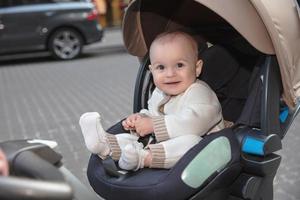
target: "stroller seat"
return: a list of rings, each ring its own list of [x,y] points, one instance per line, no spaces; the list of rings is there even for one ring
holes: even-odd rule
[[[188,152],[184,156],[172,169],[151,169],[147,168],[125,174],[118,177],[112,176],[106,171],[102,161],[97,155],[91,155],[88,166],[87,174],[91,185],[96,192],[106,199],[120,199],[125,196],[128,199],[185,199],[189,198],[197,194],[197,198],[218,199],[228,195],[228,188],[234,181],[240,173],[241,169],[240,162],[240,146],[236,137],[233,129],[228,128],[216,133],[206,136]],[[245,104],[247,93],[239,93],[235,91],[236,79],[242,75],[247,83],[250,75],[239,69],[239,65],[231,55],[223,48],[217,45],[209,48],[203,52],[201,56],[204,61],[203,72],[201,78],[207,82],[217,94],[224,109],[229,111],[235,108],[236,112],[226,112],[225,120],[236,121],[242,110],[242,106]],[[113,134],[116,134],[124,132],[120,121],[107,131]],[[221,76],[225,71],[230,71],[230,76]],[[223,66],[222,70],[217,70],[221,63]],[[218,82],[212,82],[216,77]],[[201,191],[201,195],[196,193]]]
[[[139,170],[135,172],[131,172],[119,177],[110,176],[105,170],[102,160],[96,155],[91,155],[88,168],[88,178],[94,190],[99,194],[106,199],[120,199],[125,196],[129,199],[135,200],[136,199],[150,200],[155,199],[186,199],[193,196],[198,191],[205,187],[201,196],[211,195],[211,192],[217,188],[226,188],[233,182],[240,172],[239,153],[238,143],[231,129],[225,129],[219,133],[210,135],[206,137],[198,144],[185,154],[183,158],[171,169],[153,169],[147,168]],[[207,154],[201,157],[206,150],[210,153],[214,151],[214,157]],[[217,171],[214,168],[214,163],[219,163]],[[223,159],[224,151],[228,159]],[[220,192],[224,195],[221,189],[218,194],[220,198]],[[203,172],[212,172],[209,174],[203,174]],[[207,177],[205,180],[201,177]],[[214,169],[213,173],[210,169]]]
[[[201,141],[187,152],[172,169],[142,169],[138,171],[121,174],[116,172],[117,168],[111,169],[108,164],[115,164],[111,159],[102,160],[96,155],[91,155],[88,166],[87,175],[93,189],[102,197],[106,199],[182,199],[205,200],[273,200],[273,181],[282,158],[273,152],[281,150],[281,142],[300,109],[300,61],[299,57],[300,47],[298,43],[300,36],[299,19],[299,5],[293,0],[279,1],[257,0],[247,1],[231,0],[226,2],[206,0],[132,0],[125,12],[123,23],[123,37],[125,46],[129,53],[139,58],[141,62],[137,77],[134,98],[134,111],[136,112],[145,107],[153,85],[148,67],[149,61],[147,54],[152,41],[160,32],[186,27],[196,32],[206,41],[214,45],[205,51],[202,56],[205,64],[201,78],[208,83],[217,94],[222,106],[224,119],[234,122],[233,126],[204,137]],[[6,184],[17,186],[20,190],[14,189],[11,193],[4,187],[0,187],[8,200],[20,195],[22,200],[32,194],[36,188],[39,199],[72,199],[72,191],[80,193],[79,199],[89,199],[89,193],[82,190],[61,164],[61,157],[49,150],[45,145],[20,142],[0,144],[1,148],[12,152],[9,157],[13,164],[12,172],[38,179],[46,177],[56,181],[51,184],[26,180],[14,179]],[[120,121],[107,131],[116,134],[124,132]],[[73,187],[60,182],[65,177]],[[43,196],[40,192],[44,193],[46,187],[47,193]],[[225,48],[231,54],[224,52]],[[36,160],[41,160],[37,166]],[[45,166],[45,160],[50,161]],[[58,173],[58,168],[64,175]],[[215,45],[221,45],[224,49]],[[235,55],[234,59],[229,55]]]

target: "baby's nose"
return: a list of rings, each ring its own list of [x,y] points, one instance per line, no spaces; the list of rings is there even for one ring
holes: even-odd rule
[[[174,68],[170,67],[168,68],[167,68],[166,72],[166,76],[174,76],[176,74],[176,70]]]

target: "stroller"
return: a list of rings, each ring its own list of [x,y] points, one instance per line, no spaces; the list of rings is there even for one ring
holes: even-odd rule
[[[300,17],[299,6],[295,0],[278,1],[256,0],[243,1],[237,0],[218,1],[208,0],[132,0],[126,11],[123,24],[123,33],[125,45],[129,53],[138,57],[141,63],[137,77],[134,98],[134,113],[145,107],[154,87],[152,78],[148,68],[149,62],[148,49],[155,36],[167,30],[190,29],[201,42],[205,41],[207,45],[201,46],[201,58],[205,61],[200,79],[205,81],[216,93],[221,103],[224,118],[228,123],[228,127],[216,133],[206,136],[196,145],[171,169],[144,169],[134,172],[122,173],[111,159],[101,160],[97,155],[91,155],[88,166],[88,177],[91,185],[97,194],[106,199],[171,199],[232,200],[273,200],[273,180],[282,158],[274,153],[282,148],[281,142],[299,111],[300,43]],[[0,146],[6,154],[10,163],[11,173],[17,176],[28,177],[24,179],[15,177],[0,178],[0,199],[98,199],[95,195],[90,193],[61,163],[61,156],[48,147],[54,143],[38,140],[0,142]],[[122,126],[120,122],[107,131],[116,134],[120,133]]]
[[[141,63],[136,82],[134,98],[134,113],[145,107],[154,87],[152,78],[148,68],[149,62],[148,49],[155,36],[162,32],[183,29],[191,30],[198,39],[209,44],[201,47],[201,57],[204,62],[203,70],[200,79],[205,81],[216,93],[222,106],[224,119],[228,122],[228,128],[205,137],[195,146],[170,170],[162,169],[143,169],[136,172],[120,173],[112,160],[108,159],[103,161],[96,155],[91,155],[87,172],[90,183],[95,192],[106,199],[176,199],[193,199],[210,200],[225,199],[236,200],[240,199],[269,200],[273,199],[273,180],[282,158],[274,153],[282,148],[281,142],[299,110],[298,95],[299,97],[300,55],[300,23],[299,8],[296,1],[273,1],[255,0],[247,1],[231,0],[226,2],[207,0],[136,0],[131,2],[126,11],[123,23],[123,36],[126,48],[130,54],[138,57]],[[107,131],[114,134],[122,132],[120,122]],[[209,156],[208,152],[213,152],[213,156]]]

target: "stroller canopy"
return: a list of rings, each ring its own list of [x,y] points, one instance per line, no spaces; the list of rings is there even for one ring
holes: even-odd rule
[[[233,0],[220,1],[216,0],[133,0],[127,9],[124,17],[123,26],[123,37],[126,48],[130,54],[140,57],[144,57],[147,53],[151,43],[157,34],[167,30],[174,30],[184,28],[199,29],[201,36],[212,44],[233,41],[242,36],[253,47],[261,53],[269,55],[276,55],[279,64],[283,86],[283,97],[286,103],[290,108],[294,108],[298,101],[300,94],[300,12],[296,0],[280,0],[276,1],[260,0],[251,0],[247,1]]]

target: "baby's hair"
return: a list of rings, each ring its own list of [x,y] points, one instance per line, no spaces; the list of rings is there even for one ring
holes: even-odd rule
[[[184,31],[180,31],[181,30],[177,31],[168,31],[164,32],[156,36],[156,37],[153,41],[150,47],[150,51],[153,44],[157,42],[162,43],[169,42],[175,39],[177,38],[175,37],[181,36],[179,37],[184,37],[191,45],[194,52],[195,52],[195,56],[198,57],[198,45],[196,40],[188,33]]]

